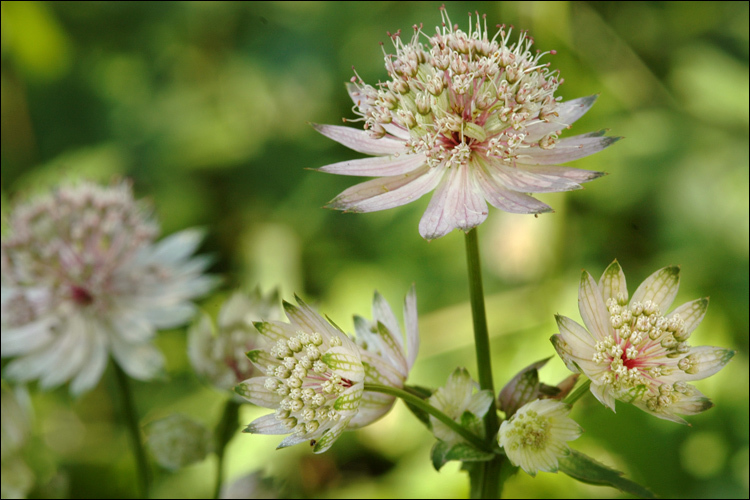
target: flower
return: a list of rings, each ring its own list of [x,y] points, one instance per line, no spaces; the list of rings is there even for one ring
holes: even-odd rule
[[[583,431],[575,421],[568,417],[570,406],[555,400],[547,399],[538,399],[524,405],[509,419],[502,422],[498,436],[499,445],[504,448],[506,455],[513,464],[520,467],[530,475],[535,476],[537,471],[557,472],[559,458],[569,454],[570,450],[566,442],[578,438]]]
[[[207,455],[213,451],[213,435],[204,425],[182,414],[173,414],[152,422],[145,427],[146,443],[156,462],[162,467],[172,470],[177,470],[183,467],[202,461]]]
[[[229,390],[239,383],[258,374],[245,354],[259,345],[259,334],[253,325],[253,321],[278,319],[280,315],[277,292],[264,297],[257,290],[249,295],[236,291],[224,304],[220,310],[216,328],[210,316],[204,313],[198,321],[188,330],[188,352],[191,363],[196,372],[221,390]]]
[[[369,321],[359,316],[354,317],[357,343],[359,347],[365,374],[364,383],[379,384],[402,389],[416,358],[419,342],[415,286],[412,286],[406,297],[404,304],[404,317],[406,336],[406,347],[404,343],[403,335],[392,309],[387,302],[377,291],[374,295],[372,310],[373,321]],[[363,395],[358,414],[349,422],[349,428],[356,428],[366,426],[385,415],[391,408],[396,400],[394,396],[368,391]]]
[[[630,403],[657,417],[680,423],[687,423],[676,414],[688,415],[697,414],[713,406],[710,400],[697,389],[686,382],[705,378],[719,371],[735,353],[731,350],[710,346],[691,347],[686,341],[702,320],[708,306],[708,298],[691,301],[666,314],[676,296],[679,284],[679,268],[675,266],[663,268],[649,276],[637,289],[629,301],[625,275],[616,259],[604,272],[598,284],[588,272],[583,272],[579,288],[579,309],[586,329],[565,316],[556,316],[560,333],[550,338],[561,358],[572,371],[584,374],[591,379],[591,391],[600,402],[614,411],[616,399]]]
[[[489,40],[485,19],[483,27],[477,14],[475,26],[465,33],[452,24],[442,7],[443,27],[430,37],[414,25],[414,34],[408,44],[402,41],[399,32],[391,36],[397,55],[384,55],[389,80],[374,87],[354,76],[347,89],[365,130],[333,125],[313,125],[320,133],[358,152],[376,156],[327,165],[318,170],[335,174],[378,177],[347,189],[329,203],[330,208],[356,212],[371,212],[400,206],[436,190],[419,224],[420,235],[429,240],[441,237],[455,229],[468,231],[482,223],[488,215],[487,203],[507,212],[529,214],[552,211],[550,207],[526,194],[581,189],[580,184],[600,177],[603,173],[558,166],[562,163],[591,155],[614,143],[619,138],[603,137],[605,130],[558,140],[560,133],[587,112],[597,99],[595,95],[563,102],[553,95],[563,79],[539,60],[547,53],[531,53],[533,39],[523,31],[515,44],[511,42],[511,29],[500,26],[497,34]],[[419,41],[421,35],[427,39],[429,47]]]
[[[327,322],[297,297],[299,308],[284,301],[284,308],[290,323],[275,321],[254,324],[256,328],[269,344],[267,348],[250,351],[247,355],[254,365],[266,375],[250,378],[236,387],[236,392],[254,404],[277,410],[272,414],[262,416],[248,425],[245,432],[260,434],[292,434],[281,442],[278,449],[309,441],[315,453],[322,453],[328,449],[357,414],[363,394],[364,369],[359,350],[348,336]]]
[[[488,390],[474,391],[479,388],[478,384],[472,380],[466,368],[457,368],[449,377],[445,386],[437,389],[428,400],[431,405],[479,436],[483,434],[484,430],[481,420],[488,410],[493,399],[492,393]],[[436,418],[430,414],[430,421],[434,435],[439,439],[449,444],[460,444],[464,439]]]
[[[19,381],[38,379],[41,387],[51,388],[71,380],[70,391],[77,395],[93,388],[102,376],[109,353],[129,376],[143,380],[154,378],[163,366],[163,357],[151,342],[157,329],[176,327],[190,319],[195,310],[190,300],[207,292],[214,286],[215,278],[201,274],[210,262],[206,257],[190,257],[202,239],[201,231],[185,230],[154,244],[159,231],[155,219],[133,197],[131,185],[125,181],[105,188],[86,181],[61,187],[52,193],[16,207],[9,217],[7,237],[2,238],[2,357],[16,357],[5,367],[4,376]]]

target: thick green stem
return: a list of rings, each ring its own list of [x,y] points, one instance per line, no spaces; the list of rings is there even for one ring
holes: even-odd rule
[[[562,401],[566,404],[573,405],[574,403],[588,392],[591,384],[591,379],[586,379],[571,393]]]
[[[141,438],[139,422],[133,399],[128,377],[115,360],[113,363],[117,381],[120,391],[121,400],[130,437],[136,461],[140,487],[140,493],[142,498],[148,498],[149,494],[149,471],[147,459]]]
[[[214,498],[219,499],[224,479],[224,458],[226,446],[235,434],[238,428],[238,422],[239,410],[241,403],[237,402],[233,396],[226,403],[220,420],[215,429],[216,451],[218,459],[216,480],[214,492]]]
[[[493,395],[493,401],[484,419],[486,440],[489,444],[494,440],[499,428],[499,423],[494,399],[495,394],[491,364],[491,354],[484,299],[481,271],[477,231],[474,227],[467,233],[465,238],[469,280],[470,299],[471,303],[478,374],[481,389],[490,391]],[[483,473],[474,476],[482,482],[479,489],[472,487],[472,491],[478,491],[481,498],[496,498],[500,489],[501,474],[499,469],[502,465],[502,461],[500,457],[492,461],[484,463]]]
[[[493,452],[492,446],[487,443],[478,436],[472,433],[467,429],[463,427],[448,416],[421,398],[403,390],[388,386],[377,384],[364,384],[364,390],[366,391],[383,393],[397,397],[407,402],[433,416],[461,436],[467,441],[482,451]]]

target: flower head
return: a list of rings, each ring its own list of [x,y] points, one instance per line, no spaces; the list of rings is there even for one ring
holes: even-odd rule
[[[284,301],[284,308],[290,323],[275,321],[254,324],[265,339],[268,347],[247,352],[251,362],[266,375],[248,379],[237,386],[236,392],[254,404],[277,410],[272,414],[263,416],[250,423],[245,432],[260,434],[291,434],[280,443],[279,448],[309,441],[315,453],[325,452],[346,428],[358,412],[363,392],[364,370],[359,349],[348,336],[329,323],[298,298],[299,308]]]
[[[71,379],[70,392],[79,394],[94,387],[102,375],[110,353],[128,375],[143,380],[153,378],[163,366],[163,356],[151,343],[157,329],[175,327],[189,320],[195,311],[190,300],[207,292],[214,286],[215,278],[201,274],[210,261],[205,258],[191,256],[203,237],[198,230],[186,230],[154,243],[159,231],[156,222],[143,205],[134,200],[130,184],[125,182],[108,187],[82,182],[61,187],[51,194],[16,207],[9,217],[7,235],[2,238],[2,357],[15,357],[3,372],[8,378],[23,381],[38,379],[43,388],[58,386]]]
[[[210,316],[203,314],[198,322],[190,328],[188,336],[188,352],[191,363],[196,372],[221,390],[230,390],[239,383],[258,374],[245,354],[259,345],[259,334],[253,325],[254,321],[279,319],[280,311],[276,292],[264,298],[257,290],[249,295],[236,291],[224,304],[219,313],[216,328]]]
[[[449,377],[445,386],[437,389],[428,400],[430,404],[441,411],[454,420],[479,436],[483,433],[481,418],[487,413],[493,398],[492,393],[487,390],[476,391],[480,386],[473,380],[465,368],[457,368]],[[434,435],[439,439],[450,444],[457,444],[463,442],[463,438],[437,419],[431,415],[430,421]]]
[[[691,347],[687,342],[693,331],[701,322],[708,306],[708,298],[698,299],[684,304],[670,313],[666,313],[676,296],[679,284],[679,268],[675,266],[656,271],[641,284],[629,300],[625,277],[618,262],[614,261],[604,272],[598,284],[588,272],[583,272],[579,289],[579,309],[586,329],[565,316],[556,316],[560,333],[551,339],[559,355],[571,371],[583,373],[591,379],[591,390],[600,402],[614,411],[616,399],[630,403],[657,417],[681,423],[686,422],[676,414],[689,415],[699,413],[714,405],[697,389],[686,382],[705,378],[719,371],[734,356],[734,351],[717,347]]]
[[[498,436],[499,445],[504,448],[506,455],[514,465],[521,467],[524,471],[533,476],[539,471],[557,472],[559,458],[570,454],[570,449],[566,443],[579,437],[582,431],[581,427],[569,417],[570,406],[555,400],[543,399],[528,403],[522,407],[509,419],[502,422]]]
[[[602,173],[558,166],[562,163],[591,155],[614,143],[618,138],[603,137],[604,131],[560,139],[558,135],[589,110],[597,98],[593,96],[562,102],[554,94],[563,79],[539,60],[547,53],[532,53],[532,38],[523,31],[513,43],[511,29],[500,26],[496,35],[490,39],[486,24],[477,17],[467,34],[452,24],[442,8],[443,26],[430,37],[416,25],[411,40],[404,44],[398,32],[391,36],[397,54],[384,56],[389,80],[374,87],[354,77],[348,90],[365,130],[329,125],[315,125],[320,133],[352,149],[376,157],[342,162],[321,167],[321,171],[337,174],[378,177],[347,189],[330,203],[330,208],[358,212],[371,212],[403,205],[436,190],[419,224],[420,235],[429,240],[440,237],[455,229],[467,231],[483,222],[488,214],[487,202],[506,212],[532,214],[551,211],[550,207],[526,194],[580,189],[580,184],[598,178]]]
[[[375,292],[372,309],[373,320],[369,321],[359,316],[355,316],[356,341],[359,347],[365,374],[364,382],[385,385],[401,389],[415,361],[419,345],[417,313],[415,289],[413,285],[404,301],[404,316],[406,339],[406,347],[404,343],[404,338],[395,316],[389,304],[379,293]],[[363,396],[358,413],[349,424],[350,429],[366,426],[385,415],[395,403],[395,397],[385,394],[367,391]]]

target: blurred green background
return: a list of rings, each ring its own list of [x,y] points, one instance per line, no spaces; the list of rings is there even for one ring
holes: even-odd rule
[[[295,291],[350,332],[354,313],[369,317],[373,289],[379,290],[398,310],[412,281],[417,286],[422,346],[410,383],[440,386],[456,364],[475,372],[463,237],[457,232],[427,244],[416,229],[429,197],[402,208],[365,215],[341,214],[320,207],[357,180],[305,170],[360,156],[317,134],[308,123],[338,123],[354,114],[343,84],[352,76],[352,64],[368,84],[386,79],[380,42],[388,42],[387,34],[423,22],[428,33],[440,22],[439,3],[226,2],[170,3],[138,2],[2,2],[2,196],[4,213],[9,201],[73,175],[105,181],[124,176],[134,179],[137,195],[153,200],[166,234],[195,224],[209,230],[203,250],[217,258],[212,271],[225,276],[225,286],[202,304],[214,313],[232,287],[279,289],[288,301]],[[623,266],[632,291],[648,274],[668,264],[682,265],[682,286],[675,304],[710,295],[711,307],[691,343],[732,347],[738,354],[720,374],[695,384],[717,404],[709,412],[689,418],[693,428],[659,420],[623,404],[615,415],[587,396],[571,414],[587,431],[571,446],[621,470],[663,497],[748,498],[748,2],[446,2],[452,21],[467,29],[467,12],[486,13],[490,25],[503,23],[531,31],[538,50],[558,50],[546,58],[565,80],[559,92],[566,100],[601,92],[597,105],[565,135],[608,128],[625,141],[571,165],[611,173],[580,191],[539,196],[557,211],[537,218],[492,211],[479,229],[497,388],[530,362],[555,354],[547,338],[556,331],[554,312],[578,319],[577,288],[581,267],[598,276],[615,257]],[[279,439],[237,434],[227,451],[230,480],[256,469],[278,477],[288,494],[310,497],[451,497],[468,495],[468,480],[453,462],[437,474],[427,459],[433,437],[399,404],[385,419],[360,431],[344,435],[329,452],[319,457],[303,446],[274,452]],[[33,395],[35,435],[25,454],[38,480],[33,496],[126,497],[135,494],[135,472],[110,371],[95,390],[74,401],[64,389]],[[227,396],[204,386],[190,371],[183,329],[163,333],[158,341],[168,357],[168,380],[134,384],[143,424],[178,410],[213,427]],[[622,497],[616,490],[583,485],[561,474],[541,473],[534,479],[521,473],[507,482],[506,497]],[[215,457],[176,473],[156,470],[155,497],[193,497],[211,494]],[[540,374],[552,384],[568,374],[556,357]],[[267,411],[247,406],[241,414],[243,424]]]

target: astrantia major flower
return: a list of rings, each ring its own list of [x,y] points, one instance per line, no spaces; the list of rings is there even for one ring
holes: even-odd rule
[[[176,327],[189,320],[195,311],[191,299],[209,292],[216,279],[202,274],[209,262],[205,257],[191,257],[203,237],[198,230],[186,230],[155,243],[159,231],[157,223],[143,205],[134,200],[130,184],[125,182],[107,187],[81,182],[61,187],[51,194],[18,206],[10,214],[7,233],[2,239],[2,357],[14,357],[4,371],[4,376],[19,381],[39,380],[41,387],[54,387],[71,380],[70,392],[79,394],[95,387],[104,370],[110,353],[129,376],[142,380],[153,378],[163,366],[163,357],[151,341],[157,329]]]
[[[569,417],[570,406],[553,399],[533,400],[522,407],[509,419],[502,422],[497,440],[511,462],[533,476],[539,471],[557,472],[559,458],[566,456],[571,452],[566,442],[578,438],[582,431],[579,425]]]
[[[437,389],[430,397],[428,402],[452,419],[481,437],[484,431],[481,419],[487,412],[493,399],[492,393],[487,390],[478,390],[479,386],[471,377],[465,368],[457,368],[449,377],[445,386]],[[449,444],[461,443],[465,440],[454,431],[431,415],[430,421],[435,437]]]
[[[406,347],[404,343],[404,337],[393,312],[389,304],[379,293],[375,292],[372,309],[373,321],[355,315],[356,341],[361,350],[361,357],[365,372],[365,383],[379,384],[402,389],[415,360],[419,346],[416,293],[413,285],[405,299],[403,312],[406,337]],[[386,414],[396,401],[394,396],[368,391],[363,395],[358,414],[350,421],[349,428],[355,428],[368,425]]]
[[[247,426],[245,432],[260,434],[291,434],[280,443],[279,449],[308,441],[316,454],[326,451],[346,428],[358,412],[363,392],[364,370],[359,349],[346,334],[330,324],[298,298],[299,308],[284,301],[284,308],[290,323],[275,321],[254,324],[267,343],[267,348],[250,351],[247,355],[256,367],[266,375],[248,379],[237,386],[236,392],[254,404],[277,410],[273,413],[260,417]]]
[[[550,207],[527,194],[580,189],[580,184],[598,178],[603,173],[559,166],[558,164],[588,156],[615,142],[618,138],[604,137],[603,131],[561,139],[557,136],[589,110],[597,98],[593,96],[562,102],[554,94],[563,79],[539,60],[547,53],[531,52],[532,38],[522,31],[516,43],[511,42],[512,30],[502,26],[491,40],[486,25],[477,17],[475,26],[466,33],[453,26],[443,8],[443,27],[430,37],[415,25],[411,41],[404,43],[397,32],[392,38],[397,54],[384,56],[389,80],[374,87],[354,77],[348,90],[365,130],[329,125],[315,125],[320,133],[352,149],[376,157],[342,162],[321,167],[321,171],[337,174],[378,177],[347,189],[330,203],[331,208],[356,212],[371,212],[403,205],[436,190],[419,224],[420,235],[429,240],[440,237],[455,229],[467,231],[483,222],[488,214],[487,203],[507,212],[529,214],[551,211]]]
[[[253,324],[257,321],[278,319],[281,313],[276,292],[263,297],[257,289],[250,295],[237,291],[225,302],[220,311],[215,326],[210,316],[204,314],[190,329],[188,335],[188,353],[194,371],[222,390],[231,390],[239,383],[258,374],[254,367],[245,354],[259,346],[259,334]]]
[[[631,403],[657,417],[681,423],[686,423],[678,414],[687,415],[697,414],[713,406],[709,399],[688,382],[705,378],[719,371],[734,356],[734,351],[711,346],[691,347],[687,341],[704,316],[708,306],[708,298],[698,299],[684,304],[670,313],[666,313],[676,296],[679,284],[679,268],[675,266],[656,271],[641,284],[629,300],[625,277],[618,262],[614,261],[604,272],[598,284],[588,272],[583,272],[579,288],[579,308],[585,327],[564,316],[556,316],[560,333],[551,339],[559,355],[571,371],[583,373],[591,379],[591,391],[600,402],[615,411],[615,399]]]

